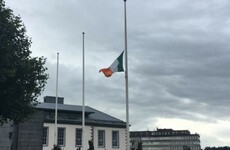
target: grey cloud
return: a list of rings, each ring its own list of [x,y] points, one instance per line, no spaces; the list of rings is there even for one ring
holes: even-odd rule
[[[142,1],[135,0],[127,2],[129,69],[130,121],[134,130],[146,129],[149,124],[154,128],[158,118],[178,118],[205,123],[214,123],[220,120],[229,120],[228,113],[230,92],[229,49],[230,30],[229,9],[230,2],[226,0],[202,0],[187,1],[183,0],[146,0]],[[66,2],[62,1],[55,2],[51,1],[32,1],[21,0],[20,5],[16,2],[7,1],[6,4],[20,14],[33,41],[32,50],[34,55],[47,57],[48,72],[50,76],[46,88],[41,97],[47,95],[55,95],[55,74],[56,70],[55,55],[58,50],[61,54],[59,88],[59,95],[65,97],[66,103],[77,104],[81,105],[82,95],[82,31],[86,32],[85,46],[86,50],[86,104],[119,118],[125,120],[125,84],[124,73],[116,73],[110,78],[106,78],[97,71],[102,67],[108,67],[124,48],[123,1],[114,1],[108,2],[104,0],[93,1],[89,0],[81,1],[70,0]],[[204,137],[210,142],[203,145],[213,143],[223,143],[220,139],[211,137]]]

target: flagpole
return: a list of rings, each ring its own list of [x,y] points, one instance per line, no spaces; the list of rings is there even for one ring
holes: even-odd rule
[[[57,145],[57,110],[58,96],[58,79],[59,65],[59,53],[57,53],[57,65],[56,80],[56,92],[55,107],[55,125],[54,140],[54,145]]]
[[[126,136],[127,142],[126,140],[127,144],[127,150],[130,150],[130,142],[129,138],[130,140],[129,131],[129,97],[128,76],[128,52],[127,48],[128,50],[127,41],[127,22],[126,7],[126,1],[128,0],[124,0],[124,30],[125,34],[124,32],[125,46],[125,75],[126,91],[126,134],[127,138]]]
[[[83,50],[83,59],[81,60],[83,60],[82,64],[83,62],[83,66],[82,69],[83,67],[82,73],[83,71],[82,77],[83,75],[82,84],[82,150],[86,149],[85,148],[85,141],[84,143],[85,139],[85,54],[84,50],[85,52],[84,47],[84,34],[86,33],[82,32],[83,48],[82,46]]]

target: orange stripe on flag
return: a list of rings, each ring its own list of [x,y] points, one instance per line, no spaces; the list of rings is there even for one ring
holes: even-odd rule
[[[103,72],[106,77],[110,77],[113,73],[110,68],[104,68],[102,69],[98,72]]]

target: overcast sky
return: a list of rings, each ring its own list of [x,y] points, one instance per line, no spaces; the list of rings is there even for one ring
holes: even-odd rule
[[[202,149],[206,146],[230,146],[230,51],[230,0],[127,0],[128,38],[129,87],[130,121],[131,126],[130,130],[156,130],[156,128],[169,128],[181,130],[188,130],[192,133],[200,133]],[[110,78],[105,78],[103,74],[98,72],[101,68],[108,67],[120,54],[124,48],[124,17],[123,8],[124,4],[122,0],[14,0],[7,0],[6,5],[12,9],[16,15],[20,15],[27,29],[27,35],[32,38],[32,55],[37,57],[44,56],[47,60],[46,66],[48,67],[49,79],[44,92],[40,98],[40,102],[47,95],[55,96],[56,64],[56,53],[60,52],[59,77],[59,96],[64,97],[66,104],[82,105],[82,32],[85,32],[85,55],[86,69],[85,74],[86,84],[85,91],[86,96],[85,103],[88,105],[125,121],[125,82],[124,73],[116,73]]]

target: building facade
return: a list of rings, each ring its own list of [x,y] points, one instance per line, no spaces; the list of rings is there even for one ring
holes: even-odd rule
[[[131,149],[134,150],[137,148],[138,143],[142,143],[142,149],[145,150],[199,150],[201,149],[200,142],[200,138],[199,134],[192,134],[187,130],[182,130],[164,129],[158,129],[155,131],[131,131],[130,133],[131,145]]]
[[[88,106],[85,106],[85,136],[82,140],[82,106],[74,105],[66,105],[63,98],[59,98],[58,111],[57,128],[54,123],[55,113],[55,97],[44,97],[44,103],[39,103],[36,107],[36,113],[32,115],[29,119],[24,122],[20,123],[14,127],[12,150],[51,150],[56,142],[60,146],[62,150],[75,150],[82,149],[82,145],[84,141],[85,149],[89,149],[89,145],[92,144],[95,150],[126,150],[126,123],[118,119],[100,111]],[[55,141],[55,129],[57,129],[57,137],[57,141]]]

